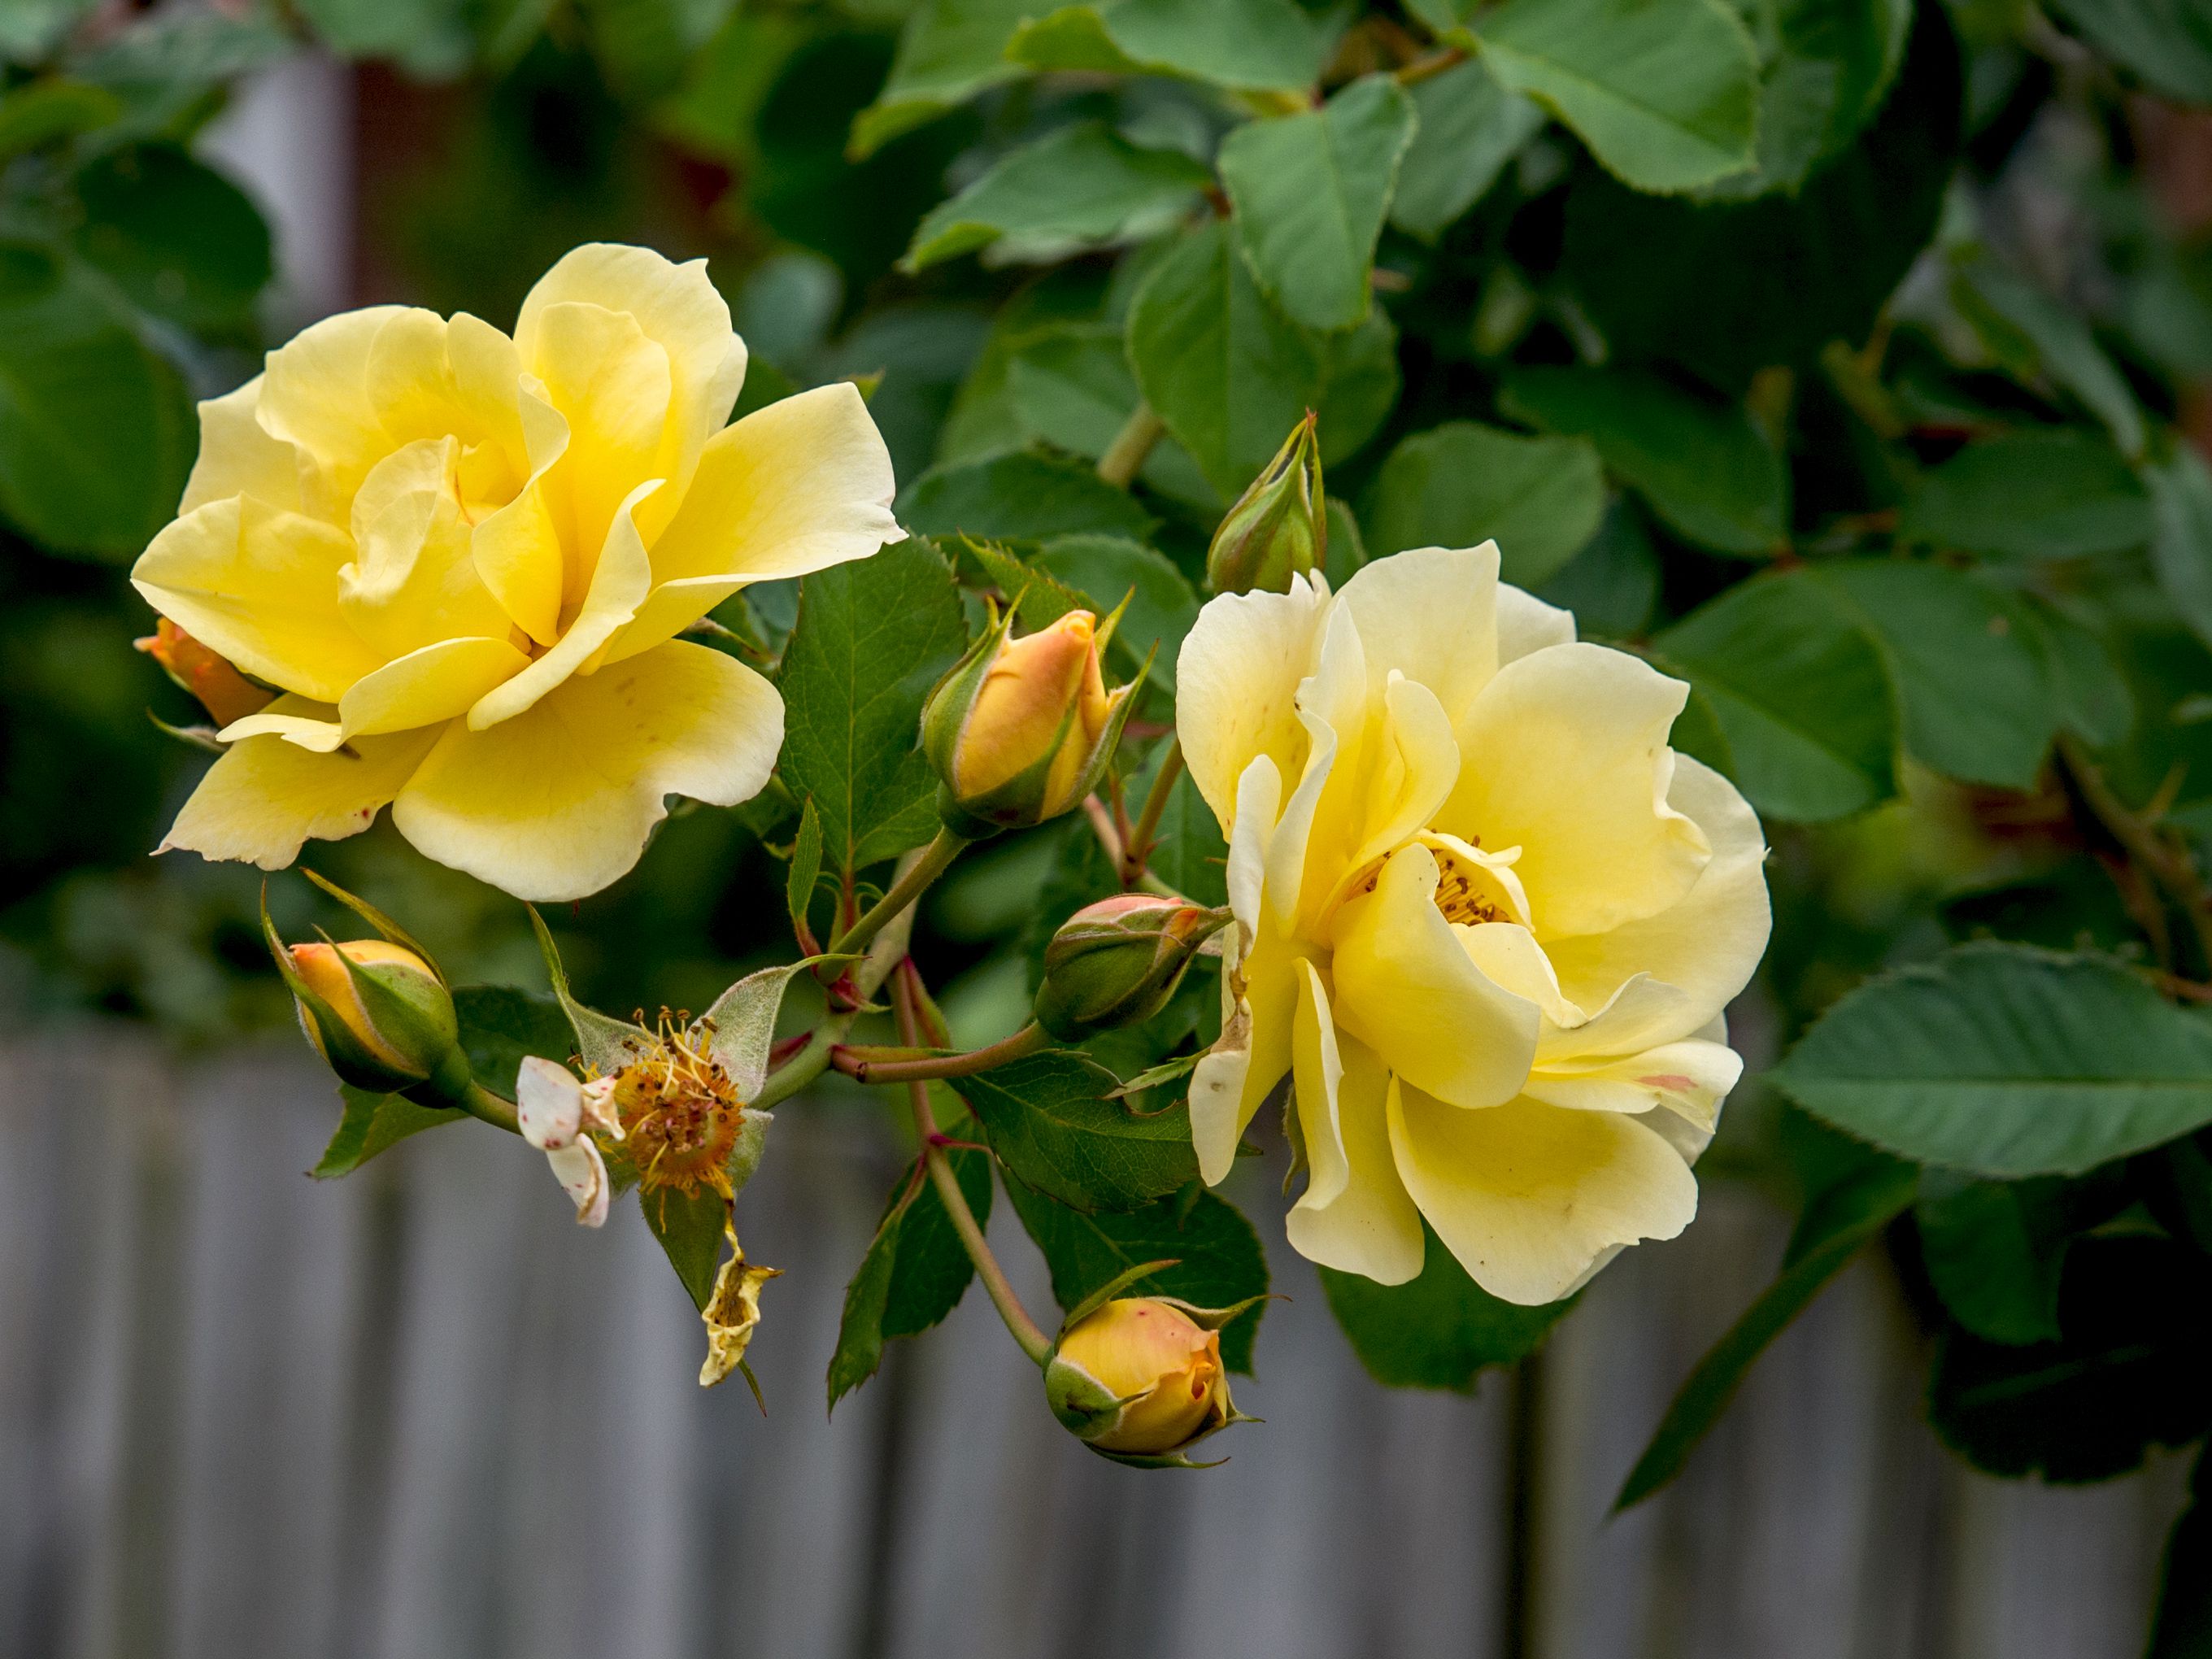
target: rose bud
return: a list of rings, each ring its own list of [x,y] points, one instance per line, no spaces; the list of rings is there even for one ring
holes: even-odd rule
[[[368,1091],[405,1093],[421,1103],[441,1106],[459,1103],[473,1083],[468,1060],[459,1044],[457,1011],[445,978],[420,950],[374,908],[316,877],[317,884],[386,932],[386,939],[283,945],[263,908],[264,937],[295,1000],[303,1032],[343,1083]]]
[[[1057,1419],[1094,1450],[1123,1462],[1189,1466],[1182,1453],[1197,1440],[1240,1419],[1232,1404],[1219,1351],[1218,1326],[1242,1308],[1213,1314],[1172,1298],[1152,1297],[1106,1300],[1073,1317],[1045,1364],[1048,1401]]]
[[[940,780],[939,813],[949,830],[970,839],[1047,821],[1081,802],[1104,771],[1130,710],[1132,685],[1107,690],[1099,659],[1113,628],[1099,629],[1091,612],[1077,609],[1019,640],[1010,637],[1012,612],[994,623],[933,691],[922,717],[922,744]]]
[[[1209,549],[1206,568],[1208,586],[1217,592],[1287,592],[1293,575],[1309,574],[1322,566],[1326,552],[1327,526],[1316,416],[1310,410],[1269,464],[1251,483],[1219,524]]]
[[[219,729],[257,713],[275,699],[275,693],[247,679],[231,662],[208,648],[166,617],[158,620],[155,635],[134,640],[135,647],[154,658],[173,683],[198,700]]]
[[[1131,893],[1109,897],[1079,910],[1057,929],[1044,952],[1042,977],[1034,1005],[1035,1018],[1046,1031],[1062,1041],[1075,1041],[1085,1034],[1138,1023],[1157,1013],[1174,994],[1201,945],[1231,919],[1230,912],[1146,893]]]

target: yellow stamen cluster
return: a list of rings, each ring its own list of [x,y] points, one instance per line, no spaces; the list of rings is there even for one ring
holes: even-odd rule
[[[650,1047],[633,1042],[637,1057],[616,1073],[612,1103],[625,1136],[625,1150],[637,1170],[641,1187],[647,1190],[677,1188],[690,1195],[702,1184],[727,1199],[732,1195],[726,1167],[742,1128],[742,1103],[726,1071],[701,1046],[711,1034],[709,1028],[690,1026],[686,1014],[661,1009]]]

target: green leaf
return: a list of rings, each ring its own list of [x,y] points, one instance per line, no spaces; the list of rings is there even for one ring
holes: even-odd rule
[[[1597,449],[1585,438],[1526,437],[1462,420],[1407,437],[1391,453],[1370,488],[1362,512],[1366,540],[1373,557],[1425,546],[1470,547],[1493,538],[1499,544],[1504,579],[1526,587],[1542,581],[1563,567],[1595,535],[1605,512],[1606,494]]]
[[[886,1340],[920,1334],[940,1322],[957,1306],[973,1276],[973,1266],[933,1181],[912,1170],[894,1193],[858,1271],[848,1286],[836,1346],[828,1372],[829,1407],[875,1374]],[[973,1151],[954,1149],[947,1154],[969,1207],[980,1223],[988,1224],[994,1194],[989,1157]],[[963,1115],[939,1118],[943,1132],[957,1139],[974,1133],[974,1126]]]
[[[919,845],[936,833],[935,777],[918,747],[920,711],[930,690],[965,647],[965,622],[950,569],[934,548],[911,538],[864,560],[808,574],[802,582],[799,615],[778,678],[787,711],[781,775],[796,796],[811,799],[820,817],[824,854],[833,869],[850,872]]]
[[[1934,234],[1961,142],[1960,56],[1942,7],[1919,7],[1904,70],[1873,125],[1840,156],[1819,165],[1799,187],[1735,204],[1643,195],[1589,169],[1568,188],[1559,277],[1577,295],[1617,357],[1679,362],[1723,390],[1742,387],[1759,368],[1784,362],[1810,371],[1830,341],[1864,342],[1891,295]],[[1743,174],[1740,182],[1755,185],[1762,174]]]
[[[1310,407],[1320,410],[1323,459],[1331,462],[1358,448],[1377,428],[1396,398],[1398,382],[1393,331],[1378,307],[1358,327],[1334,336],[1307,330],[1284,314],[1261,292],[1234,247],[1231,228],[1217,222],[1183,238],[1163,258],[1133,299],[1127,323],[1128,355],[1140,389],[1164,422],[1224,497],[1239,495]]]
[[[1418,119],[1413,142],[1401,161],[1389,211],[1390,223],[1408,234],[1431,242],[1487,191],[1506,164],[1545,124],[1546,116],[1535,104],[1503,87],[1478,58],[1417,82],[1409,91]]]
[[[2085,624],[2033,601],[2023,607],[2024,617],[2042,652],[2061,725],[2094,747],[2102,748],[2123,742],[2133,728],[2136,714],[2133,692],[2106,641]]]
[[[1320,77],[1328,55],[1329,36],[1294,0],[1214,0],[1195,6],[1184,0],[1099,0],[1099,4],[1065,6],[1023,27],[1008,47],[1009,55],[1040,69],[1170,74],[1231,90],[1304,92]]]
[[[2212,104],[2212,22],[2197,0],[2054,0],[2054,9],[2103,53],[2134,73],[2150,87],[2184,103]]]
[[[2125,1206],[2125,1183],[2095,1180],[2078,1183],[2053,1176],[2012,1182],[1978,1181],[1948,1170],[1923,1170],[1914,1211],[1922,1255],[1930,1279],[1952,1316],[1975,1335],[1993,1342],[2020,1345],[2060,1339],[2059,1297],[2065,1257],[2073,1234]]]
[[[2212,646],[2212,468],[2188,441],[2178,441],[2165,458],[2144,470],[2154,511],[2151,556],[2160,587],[2174,610],[2202,641]]]
[[[1741,198],[1801,186],[1816,165],[1844,150],[1873,117],[1904,58],[1915,9],[1909,0],[1753,0],[1747,18],[1763,56],[1757,168],[1719,181],[1706,192],[1715,199]]]
[[[1091,466],[1070,459],[1020,451],[981,461],[934,468],[910,483],[899,500],[898,517],[909,529],[928,534],[960,534],[995,539],[1036,540],[1069,533],[1096,532],[1142,540],[1151,534],[1157,521],[1127,493],[1099,478]]]
[[[1899,538],[1975,553],[2022,558],[2068,558],[2125,550],[2148,543],[2154,532],[2150,498],[2124,457],[2106,440],[2069,428],[2013,432],[1973,443],[1922,477],[1899,511]]]
[[[1534,589],[1539,598],[1572,611],[1583,634],[1618,639],[1632,638],[1644,632],[1659,597],[1661,565],[1638,510],[1626,497],[1617,497],[1608,507],[1597,534],[1565,566]]]
[[[455,988],[453,996],[461,1045],[477,1085],[506,1098],[513,1098],[522,1060],[532,1054],[564,1063],[575,1051],[575,1036],[556,999],[550,995],[495,985]]]
[[[1047,1051],[957,1082],[954,1087],[969,1103],[1000,1159],[1012,1176],[1060,1203],[1083,1210],[1130,1210],[1175,1190],[1197,1178],[1187,1109],[1180,1107],[1140,1115],[1111,1097],[1121,1085],[1117,1076],[1076,1054]]]
[[[455,0],[295,0],[301,17],[331,52],[343,58],[392,59],[420,79],[456,75],[467,67],[475,46],[468,28],[470,8]]]
[[[1672,1481],[1725,1410],[1758,1358],[1865,1244],[1912,1202],[1915,1170],[1887,1159],[1866,1161],[1809,1202],[1792,1237],[1782,1273],[1698,1364],[1674,1397],[1646,1449],[1626,1480],[1614,1504],[1615,1513],[1634,1506]]]
[[[1661,663],[1682,673],[1695,688],[1691,714],[1678,724],[1675,742],[1729,775],[1762,814],[1803,822],[1822,822],[1860,811],[1891,793],[1894,727],[1888,681],[1878,647],[1826,586],[1802,571],[1739,584],[1657,636],[1653,647]],[[1702,718],[1718,745],[1709,750],[1689,740]]]
[[[22,83],[0,95],[0,160],[105,126],[122,118],[124,104],[111,90],[81,82],[56,77]]]
[[[1547,368],[1515,372],[1507,381],[1500,404],[1512,416],[1555,433],[1589,437],[1607,465],[1642,495],[1664,520],[1688,539],[1719,552],[1751,556],[1768,553],[1788,542],[1788,477],[1781,459],[1740,406],[1716,404],[1651,375],[1607,370]]]
[[[987,251],[990,263],[1049,263],[1091,247],[1144,239],[1173,226],[1212,181],[1206,167],[1177,151],[1139,148],[1097,121],[1069,125],[1010,154],[923,220],[900,266],[912,272],[969,252]]]
[[[1128,600],[1112,645],[1112,653],[1132,674],[1151,654],[1152,679],[1171,693],[1177,654],[1199,612],[1199,601],[1187,578],[1166,556],[1127,538],[1091,535],[1060,537],[1047,543],[1031,563],[1090,597],[1093,611],[1103,617]]]
[[[396,1094],[379,1094],[341,1084],[338,1089],[343,1109],[340,1124],[311,1174],[317,1180],[345,1176],[398,1141],[426,1129],[463,1121],[468,1115],[459,1109],[424,1107]]]
[[[2031,382],[2044,379],[2069,392],[2103,422],[2123,454],[2135,459],[2142,456],[2148,433],[2140,404],[2120,373],[2081,319],[2032,284],[1983,257],[1962,266],[1953,282],[1954,300],[2002,363],[2017,376]]]
[[[1413,101],[1388,75],[1371,75],[1350,83],[1318,108],[1234,128],[1222,143],[1217,162],[1235,214],[1240,245],[1261,286],[1295,321],[1322,331],[1349,327],[1367,314],[1374,253],[1401,159],[1414,134]]]
[[[143,343],[125,313],[103,293],[96,279],[27,243],[0,244],[0,514],[31,538],[55,550],[127,558],[135,556],[170,517],[184,486],[194,447],[193,410],[176,369]]]
[[[106,152],[82,169],[74,181],[85,216],[74,238],[80,255],[110,277],[140,307],[195,331],[251,329],[255,300],[272,276],[270,235],[258,210],[237,186],[173,144],[144,144]]]
[[[1038,630],[1073,611],[1097,608],[1088,595],[1075,590],[1009,550],[988,542],[968,539],[961,543],[961,564],[979,570],[987,584],[996,588],[1005,604],[1017,606],[1018,617],[1028,630]]]
[[[2022,1346],[1989,1342],[1955,1327],[1939,1340],[1927,1387],[1929,1419],[1941,1439],[1978,1468],[2008,1478],[2039,1474],[2051,1482],[2101,1481],[2140,1467],[2149,1447],[2185,1445],[2212,1426],[2212,1393],[2203,1385],[2212,1359],[2212,1287],[2203,1258],[2168,1239],[2135,1237],[2083,1238],[2069,1251],[2060,1292],[2061,1340]]]
[[[854,159],[865,158],[890,139],[934,118],[989,87],[1020,76],[1025,70],[1004,55],[1006,44],[1024,21],[1038,14],[1037,0],[923,0],[907,17],[888,78],[874,100],[854,120],[849,152]]]
[[[796,935],[809,936],[808,914],[821,872],[823,843],[820,817],[811,796],[803,802],[787,875],[786,891],[787,909]]]
[[[2033,787],[2057,725],[2057,708],[2043,653],[2024,604],[1946,566],[1893,561],[1822,562],[1814,571],[1882,648],[1899,703],[1904,744],[1908,752],[1936,770],[1964,781],[2022,790]]]
[[[32,63],[46,56],[78,21],[95,9],[99,0],[15,0],[0,10],[0,62]]]
[[[1212,1192],[1178,1195],[1127,1212],[1084,1214],[1017,1184],[1008,1185],[1008,1198],[1048,1265],[1054,1299],[1063,1310],[1072,1309],[1130,1269],[1154,1261],[1173,1260],[1177,1264],[1130,1284],[1122,1295],[1170,1295],[1201,1307],[1221,1308],[1267,1292],[1268,1279],[1264,1253],[1251,1224],[1231,1206]],[[1263,1302],[1224,1327],[1220,1334],[1223,1363],[1233,1371],[1250,1372],[1255,1334],[1266,1306]]]
[[[1531,1308],[1503,1302],[1477,1285],[1433,1233],[1426,1229],[1426,1251],[1422,1273],[1403,1285],[1385,1286],[1361,1275],[1322,1267],[1319,1273],[1331,1310],[1370,1374],[1385,1386],[1473,1392],[1479,1373],[1487,1367],[1511,1364],[1532,1352],[1574,1304],[1574,1297]]]
[[[1772,1075],[1790,1097],[1830,1123],[1895,1154],[1998,1179],[2081,1172],[2212,1123],[2212,1019],[2166,1002],[2133,971],[2099,957],[2057,955],[2011,945],[1976,942],[1869,981],[1829,1008]]]
[[[1117,328],[1103,324],[1084,324],[1048,330],[1024,342],[1011,354],[1005,367],[1006,394],[1022,441],[1037,440],[1093,461],[1105,453],[1141,399]],[[1218,519],[1225,503],[1223,496],[1174,438],[1164,435],[1154,446],[1138,477],[1149,488]]]
[[[2190,1486],[2191,1503],[2175,1522],[2164,1553],[2160,1595],[2146,1659],[2201,1659],[2212,1650],[2212,1455],[2199,1449]]]
[[[672,1187],[639,1191],[639,1204],[647,1227],[662,1249],[697,1310],[703,1311],[712,1294],[730,1206],[719,1193],[703,1183],[690,1193]]]
[[[1753,44],[1737,14],[1720,0],[1510,0],[1475,26],[1483,60],[1500,83],[1542,104],[1577,132],[1601,163],[1630,185],[1643,191],[1679,192],[1753,166],[1759,65]]]

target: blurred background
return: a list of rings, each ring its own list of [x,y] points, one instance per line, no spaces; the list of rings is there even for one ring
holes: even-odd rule
[[[979,1297],[824,1421],[821,1389],[844,1286],[902,1158],[896,1126],[860,1092],[827,1089],[784,1111],[745,1225],[750,1253],[782,1267],[754,1354],[767,1401],[696,1390],[697,1321],[633,1212],[583,1236],[542,1170],[474,1126],[402,1146],[345,1184],[306,1181],[336,1112],[253,930],[258,872],[149,854],[204,761],[164,730],[199,715],[131,641],[152,627],[125,573],[173,507],[195,447],[190,402],[239,384],[265,347],[333,309],[399,300],[508,322],[532,280],[577,241],[621,239],[706,258],[770,388],[866,376],[901,479],[1030,438],[999,394],[1020,320],[1113,304],[1107,265],[896,268],[921,218],[1032,118],[1018,84],[848,155],[899,49],[906,0],[301,0],[291,6],[0,0],[0,410],[13,423],[0,449],[0,1652],[28,1656],[981,1655],[2106,1656],[2137,1652],[2185,1471],[2171,1459],[2094,1488],[1994,1482],[1943,1455],[1918,1411],[1928,1290],[1875,1252],[1780,1340],[1676,1487],[1618,1521],[1607,1507],[1683,1374],[1774,1273],[1796,1192],[1790,1114],[1753,1090],[1732,1104],[1695,1228],[1610,1268],[1540,1356],[1462,1395],[1384,1391],[1342,1344],[1310,1269],[1279,1249],[1276,1167],[1239,1171],[1283,1291],[1238,1402],[1265,1419],[1211,1475],[1149,1476],[1095,1460],[1056,1428]],[[2103,337],[2200,445],[2212,445],[2212,118],[2101,82],[2051,26],[2023,48],[2019,8],[1958,0],[1965,124],[1948,215],[1987,215],[2087,295]],[[1801,1018],[1862,971],[2003,921],[2034,828],[1927,777],[1843,831],[1778,834],[1775,966],[1730,1021],[1756,1068]],[[562,919],[563,948],[586,999],[693,1007],[784,945],[781,872],[744,811],[676,815],[635,874]],[[1588,321],[1547,289],[1571,146],[1537,133],[1498,186],[1510,204],[1430,248],[1392,231],[1382,246],[1413,405],[1449,414],[1455,380],[1535,331],[1568,351]],[[916,947],[964,1042],[1014,1028],[1057,828],[991,845],[931,896]],[[383,823],[315,863],[408,921],[459,979],[543,982],[520,905],[416,857]],[[1545,589],[1602,635],[1637,639],[1711,591],[1696,557],[1651,526],[1566,565]],[[2095,932],[2119,901],[2056,854],[2022,933]],[[1124,130],[1201,146],[1188,103],[1140,81],[1097,96]],[[1162,488],[1162,549],[1194,574],[1218,502],[1200,479]],[[1423,312],[1425,261],[1491,270],[1481,317]],[[2141,648],[2166,687],[2212,692],[2212,655],[2170,633]],[[1930,311],[1915,333],[1915,270],[1897,309],[1939,414],[1946,343]],[[269,902],[289,932],[312,915],[304,882],[276,878]],[[1358,495],[1388,438],[1330,472],[1332,494]],[[1043,1277],[1017,1231],[1003,1248],[1040,1301]],[[788,627],[789,594],[751,595],[756,623]]]

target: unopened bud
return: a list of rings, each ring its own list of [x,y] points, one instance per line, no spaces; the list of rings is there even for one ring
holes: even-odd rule
[[[922,716],[922,744],[939,778],[939,811],[947,828],[970,839],[1046,821],[1073,808],[1093,788],[1109,763],[1129,711],[1131,686],[1106,690],[1100,655],[1112,629],[1099,629],[1091,611],[1078,610],[1020,639],[1011,638],[1012,612],[992,625],[933,690]]]
[[[1123,1461],[1182,1462],[1182,1452],[1200,1437],[1237,1419],[1219,1351],[1218,1326],[1202,1311],[1169,1297],[1111,1299],[1071,1322],[1045,1363],[1048,1401],[1057,1419],[1093,1449]]]
[[[1206,941],[1231,921],[1231,913],[1144,892],[1105,898],[1077,912],[1057,930],[1043,954],[1043,974],[1033,1009],[1038,1024],[1054,1037],[1073,1042],[1091,1032],[1116,1028],[1148,1019],[1166,1004]]]
[[[1292,577],[1322,568],[1327,550],[1327,524],[1316,416],[1310,410],[1276,454],[1223,519],[1209,548],[1206,564],[1207,585],[1216,592],[1287,592]]]
[[[276,694],[251,682],[231,662],[205,647],[165,617],[158,621],[155,635],[134,640],[135,647],[154,658],[174,684],[198,699],[219,728],[261,711]]]

